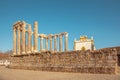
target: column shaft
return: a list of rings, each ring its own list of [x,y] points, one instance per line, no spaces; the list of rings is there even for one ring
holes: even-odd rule
[[[65,37],[65,51],[68,51],[68,34],[66,34]]]
[[[56,36],[54,36],[54,51],[57,51],[57,45]]]
[[[38,52],[38,23],[36,22],[34,22],[34,52]]]
[[[13,55],[16,55],[16,29],[14,27],[13,32]]]
[[[20,38],[20,26],[18,26],[18,34],[17,45],[18,43],[17,50],[17,54],[20,55],[21,54],[20,47],[21,49]]]
[[[41,35],[40,40],[40,50],[43,51],[43,37]]]
[[[46,38],[46,52],[48,49],[48,38]]]
[[[52,51],[52,37],[50,37],[50,51]]]
[[[59,36],[60,39],[59,42],[60,40],[59,47],[60,52],[62,52],[62,35]]]
[[[25,31],[26,33],[25,26],[26,26],[24,22],[23,21],[22,30],[22,54],[25,54],[26,43],[25,38]]]
[[[26,52],[31,53],[32,49],[32,45],[31,47],[32,42],[31,37],[32,39],[32,34],[31,25],[28,25],[28,51]]]

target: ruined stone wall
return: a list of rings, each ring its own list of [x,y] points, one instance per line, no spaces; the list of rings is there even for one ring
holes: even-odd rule
[[[27,55],[19,56],[10,57],[11,65],[10,63],[9,68],[13,68],[26,69],[38,70],[45,71],[49,71],[66,72],[72,72],[89,73],[99,73],[116,74],[117,70],[117,55],[116,50],[110,49],[112,50],[107,50],[91,51],[74,51],[64,52],[60,52],[52,53],[48,51],[48,52],[39,53],[35,53]]]

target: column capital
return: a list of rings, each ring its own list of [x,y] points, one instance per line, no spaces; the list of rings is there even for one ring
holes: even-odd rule
[[[39,35],[39,36],[42,40],[44,37],[45,36]]]
[[[39,37],[42,39],[45,37],[41,36]]]
[[[44,34],[39,34],[37,35],[41,38],[45,38],[48,37]]]
[[[48,37],[45,37],[46,40],[48,40]]]
[[[56,39],[57,36],[56,35],[52,37],[56,38],[54,39]]]
[[[59,38],[62,38],[62,35],[59,35]]]
[[[16,31],[16,29],[17,28],[13,27],[13,31]]]
[[[22,27],[25,27],[26,25],[25,21],[22,21]]]
[[[52,34],[51,34],[46,37],[50,40],[52,40],[53,36]]]
[[[68,33],[64,35],[66,36],[64,37],[68,37]]]
[[[17,26],[17,30],[20,30],[20,28],[21,27]]]
[[[52,40],[52,37],[48,38],[51,40]]]

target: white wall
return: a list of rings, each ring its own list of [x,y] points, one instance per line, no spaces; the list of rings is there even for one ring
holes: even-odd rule
[[[87,51],[88,49],[91,50],[92,48],[91,41],[86,41],[88,42],[76,42],[76,50],[81,50],[82,46],[83,48],[84,46]]]

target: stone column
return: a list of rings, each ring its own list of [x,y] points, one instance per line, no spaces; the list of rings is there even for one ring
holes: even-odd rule
[[[34,52],[38,52],[38,24],[35,20],[34,25]]]
[[[65,34],[65,51],[68,51],[68,34]]]
[[[16,28],[13,28],[13,55],[16,55]]]
[[[40,50],[43,51],[43,36],[40,36]]]
[[[57,49],[57,45],[56,36],[54,36],[54,50],[56,53]]]
[[[60,40],[58,41],[60,41],[59,44],[59,49],[61,53],[62,51],[62,35],[59,35]]]
[[[25,49],[26,47],[25,48],[26,44],[25,38],[26,40],[25,35],[26,30],[25,27],[26,26],[25,22],[21,22],[23,23],[22,26],[22,54],[25,54]]]
[[[50,51],[52,51],[52,35],[50,38]]]
[[[46,51],[48,51],[48,38],[46,38]]]
[[[27,53],[31,53],[32,49],[32,45],[31,47],[32,42],[31,37],[32,39],[32,34],[31,25],[28,25],[28,49]]]
[[[17,54],[20,55],[21,54],[20,47],[21,47],[20,40],[20,26],[18,26],[17,29],[18,33],[16,34],[18,34],[17,39]]]

